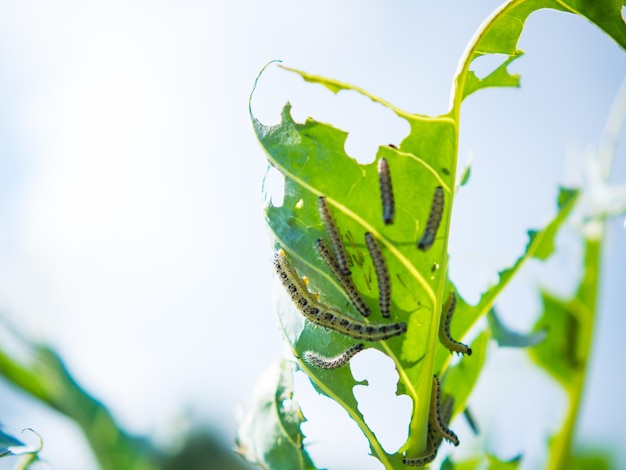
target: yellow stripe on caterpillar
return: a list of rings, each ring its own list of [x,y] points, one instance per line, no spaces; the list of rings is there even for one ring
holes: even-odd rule
[[[289,294],[293,302],[304,317],[313,323],[353,338],[369,341],[385,340],[398,335],[405,333],[407,328],[406,323],[370,324],[358,321],[340,312],[336,309],[320,302],[310,292],[287,260],[284,253],[281,249],[274,257],[274,267],[281,282]]]
[[[343,276],[336,258],[326,245],[322,239],[316,239],[316,247],[321,257],[331,271],[334,276],[346,293],[348,297],[354,306],[362,315],[366,317],[370,315],[371,311],[360,295],[353,282],[351,276]]]
[[[455,340],[451,337],[450,329],[452,316],[455,310],[457,301],[455,292],[450,292],[446,303],[442,309],[439,330],[439,338],[441,343],[452,352],[463,354],[470,356],[473,353],[470,347],[462,343]]]
[[[320,215],[333,249],[335,255],[339,264],[341,275],[346,276],[350,275],[350,270],[348,264],[346,252],[338,230],[332,214],[327,204],[325,196],[319,196],[318,201],[318,207]]]

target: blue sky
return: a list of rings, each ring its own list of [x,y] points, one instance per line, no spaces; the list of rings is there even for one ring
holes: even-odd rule
[[[358,85],[409,111],[435,115],[446,111],[456,64],[473,32],[498,2],[335,2],[239,1],[219,5],[204,1],[6,2],[0,5],[0,195],[0,310],[29,334],[57,346],[79,381],[106,403],[125,426],[167,443],[188,414],[234,432],[235,405],[246,402],[262,372],[284,350],[271,307],[271,248],[263,220],[260,184],[267,165],[247,117],[247,98],[259,69],[271,59],[283,59],[284,64]],[[610,105],[626,72],[625,53],[592,24],[571,15],[545,11],[532,16],[519,46],[527,53],[510,67],[523,75],[521,90],[485,90],[468,99],[462,111],[460,162],[473,155],[472,178],[456,200],[451,242],[451,274],[465,297],[474,301],[499,269],[512,262],[526,244],[526,229],[542,225],[553,212],[557,185],[569,182],[577,157],[599,140]],[[408,129],[382,109],[349,93],[335,95],[272,67],[261,80],[253,101],[254,112],[265,123],[277,122],[280,107],[290,99],[297,120],[311,116],[350,131],[347,152],[362,159],[373,159],[377,145],[399,141]],[[626,264],[626,234],[621,220],[610,225],[596,352],[581,428],[582,438],[615,447],[626,438],[623,424],[626,414],[617,394],[624,380],[615,371],[620,332],[626,325],[619,312],[626,299],[619,283]],[[4,388],[0,418],[11,430],[31,426],[44,436],[46,456],[56,468],[83,469],[93,465],[75,428]],[[527,268],[498,304],[506,321],[516,328],[527,328],[539,310],[535,287],[544,274],[540,264]],[[502,405],[514,410],[540,380],[519,354],[504,350],[493,362],[494,375],[506,377]],[[351,469],[352,443],[338,426],[335,448],[315,440],[311,448],[320,465]],[[567,291],[576,280],[575,248],[566,248],[547,268],[555,287]],[[531,431],[547,427],[537,419],[517,428],[507,443],[490,434],[506,457],[525,447]],[[488,408],[493,387],[482,386],[475,406],[486,424],[507,425]],[[626,180],[623,142],[618,152],[614,181]],[[365,455],[360,455],[360,468],[379,468]],[[550,401],[545,416],[559,419]],[[320,404],[311,397],[310,419]]]

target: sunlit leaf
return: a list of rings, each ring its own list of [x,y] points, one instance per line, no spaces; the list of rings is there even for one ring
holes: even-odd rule
[[[445,283],[440,266],[445,265],[444,248],[449,215],[448,203],[434,246],[424,253],[416,245],[430,213],[430,205],[436,186],[443,186],[448,201],[453,178],[450,171],[442,172],[440,133],[436,132],[429,147],[422,140],[421,149],[429,148],[419,157],[406,151],[385,146],[379,148],[377,159],[385,157],[391,169],[396,199],[396,219],[393,225],[385,226],[382,219],[376,162],[362,166],[346,155],[344,148],[346,133],[325,124],[309,120],[303,124],[293,122],[288,105],[283,111],[281,124],[269,128],[254,119],[254,126],[272,164],[285,176],[285,192],[282,207],[275,207],[270,203],[266,209],[266,217],[276,240],[276,248],[284,249],[291,263],[300,275],[308,277],[310,290],[319,293],[324,302],[338,307],[355,317],[359,316],[315,250],[315,239],[327,237],[318,210],[318,196],[326,195],[352,263],[352,279],[374,313],[367,321],[384,324],[379,311],[377,285],[373,265],[364,241],[365,232],[371,232],[381,245],[391,275],[392,289],[392,321],[405,321],[408,325],[408,334],[366,345],[380,350],[393,359],[400,374],[399,393],[406,393],[416,400],[419,395],[428,397],[432,378],[432,361],[425,381],[421,381],[421,371],[429,344],[438,345],[436,330],[428,327],[434,322],[438,324],[441,293]],[[354,344],[354,340],[304,321],[293,305],[288,300],[278,312],[281,326],[299,358],[308,350],[332,356]],[[330,371],[316,370],[300,359],[299,365],[309,376],[318,390],[342,404],[370,440],[372,453],[385,462],[400,461],[401,455],[388,455],[377,441],[359,411],[352,389],[356,383],[348,368]],[[447,127],[445,121],[433,120],[433,128]],[[418,409],[424,416],[418,419],[425,431],[425,409]]]
[[[303,446],[303,436],[300,430],[301,423],[305,421],[298,404],[293,395],[293,364],[282,360],[273,365],[265,374],[256,388],[251,406],[239,427],[238,443],[238,452],[249,461],[265,469],[272,470],[292,469],[297,470],[316,469]]]
[[[510,0],[502,5],[483,25],[468,48],[457,77],[457,103],[472,93],[482,88],[519,86],[519,77],[508,72],[507,66],[524,53],[516,47],[527,19],[534,12],[544,9],[552,9],[581,15],[599,27],[624,49],[626,49],[626,25],[622,17],[623,0],[605,0],[601,1],[573,0]],[[489,54],[503,54],[507,59],[481,80],[470,70],[473,61]]]
[[[452,107],[445,115],[433,117],[406,112],[358,87],[287,67],[282,68],[299,75],[308,82],[322,85],[334,93],[353,90],[388,108],[409,124],[410,132],[398,146],[380,145],[373,163],[361,165],[345,153],[346,132],[310,118],[303,123],[293,121],[290,104],[284,106],[279,124],[267,127],[251,114],[253,126],[270,164],[283,175],[285,183],[283,203],[277,207],[267,196],[266,219],[274,239],[274,249],[284,251],[287,260],[319,300],[361,321],[371,323],[402,322],[407,324],[407,333],[384,341],[367,342],[366,347],[378,349],[393,361],[398,372],[397,394],[407,394],[414,402],[407,442],[393,455],[385,451],[359,411],[353,389],[357,384],[348,367],[335,370],[319,370],[302,359],[307,350],[332,357],[353,345],[356,340],[306,321],[284,291],[276,303],[279,324],[300,368],[307,374],[317,391],[339,402],[369,440],[371,453],[388,468],[402,467],[402,454],[417,455],[425,449],[432,374],[445,377],[444,386],[454,397],[458,412],[462,410],[483,365],[490,331],[486,329],[475,341],[475,354],[450,367],[450,353],[439,342],[439,324],[444,299],[456,289],[448,277],[447,240],[456,179],[460,108],[463,98],[482,88],[519,85],[519,77],[509,73],[508,66],[521,55],[517,43],[527,18],[534,11],[545,8],[570,11],[569,3],[546,0],[516,1],[507,2],[484,24],[468,47],[455,80]],[[451,336],[461,342],[473,325],[489,311],[497,297],[527,259],[546,260],[552,253],[557,232],[575,204],[577,191],[562,189],[559,195],[557,212],[551,222],[540,230],[530,231],[526,249],[511,267],[499,273],[499,281],[483,294],[477,306],[468,305],[457,292],[458,303],[450,326]],[[336,221],[349,260],[352,280],[374,314],[366,319],[360,318],[345,292],[315,251],[315,240],[328,237],[317,209],[319,196],[324,196]],[[380,245],[391,277],[392,291],[392,319],[382,319],[378,309],[378,287],[371,258],[364,242],[365,233],[371,233]],[[392,176],[397,216],[392,226],[383,223],[377,166],[382,158],[388,162]],[[425,251],[419,248],[418,241],[426,229],[435,192],[440,190],[444,196],[442,215],[433,246]],[[583,6],[577,10],[609,33],[621,45],[625,28],[614,28],[615,10]],[[505,54],[502,63],[481,79],[469,69],[473,61],[488,54]],[[463,185],[470,175],[468,170],[459,180]],[[537,335],[526,342],[539,341]],[[505,336],[500,328],[499,340]]]

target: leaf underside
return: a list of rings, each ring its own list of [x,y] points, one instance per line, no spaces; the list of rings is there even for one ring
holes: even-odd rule
[[[388,468],[402,468],[402,455],[418,455],[425,447],[432,375],[437,374],[442,380],[444,391],[455,399],[454,415],[462,412],[486,357],[488,341],[492,336],[489,327],[478,335],[472,345],[475,354],[451,365],[451,353],[439,343],[438,334],[442,306],[450,292],[456,292],[458,300],[451,327],[451,337],[461,341],[475,324],[491,309],[496,298],[527,259],[534,258],[545,260],[552,252],[556,233],[575,204],[578,195],[576,191],[561,189],[554,219],[542,229],[529,232],[529,241],[524,252],[511,267],[500,272],[498,283],[487,290],[475,306],[467,304],[457,292],[447,274],[447,242],[456,175],[460,106],[463,99],[482,88],[519,85],[519,78],[508,73],[507,66],[522,54],[516,46],[526,18],[537,9],[548,8],[582,14],[604,30],[623,48],[626,44],[625,27],[615,28],[615,15],[622,15],[617,7],[599,13],[595,7],[565,2],[531,0],[508,2],[489,19],[468,49],[455,81],[452,108],[447,114],[435,117],[408,113],[357,87],[290,68],[283,68],[332,91],[353,90],[387,107],[409,123],[410,134],[398,146],[380,145],[373,163],[361,165],[345,153],[346,132],[310,118],[301,124],[293,120],[289,103],[283,108],[279,125],[266,126],[251,115],[255,131],[269,161],[285,178],[284,199],[279,207],[268,201],[264,214],[278,250],[282,249],[299,276],[308,278],[308,290],[319,295],[320,300],[359,320],[373,323],[406,322],[407,333],[384,341],[366,342],[366,348],[376,348],[394,361],[399,377],[396,393],[410,396],[414,405],[407,441],[398,452],[390,454],[385,451],[359,411],[353,389],[358,384],[347,367],[336,370],[321,370],[312,367],[302,359],[304,352],[311,350],[326,356],[335,356],[355,344],[356,340],[305,321],[285,292],[277,302],[279,324],[294,353],[298,366],[307,374],[318,391],[338,402],[356,422],[370,442],[370,451]],[[328,240],[318,209],[318,196],[325,196],[334,217],[349,259],[352,281],[374,314],[363,320],[314,248],[316,239]],[[379,291],[373,262],[363,239],[367,231],[373,235],[381,247],[391,278],[391,320],[383,319],[378,308]],[[377,165],[382,158],[387,160],[392,176],[396,213],[394,223],[388,226],[383,222]],[[442,187],[445,201],[441,221],[433,246],[423,252],[417,246],[429,219],[434,192],[436,187]],[[505,54],[509,58],[481,80],[469,69],[473,60],[488,54]]]

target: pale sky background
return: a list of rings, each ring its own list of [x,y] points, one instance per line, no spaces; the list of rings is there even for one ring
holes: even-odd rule
[[[363,1],[232,1],[219,4],[206,1],[32,1],[0,3],[0,311],[27,334],[56,346],[79,382],[107,405],[126,428],[171,445],[186,416],[220,429],[229,444],[235,431],[235,407],[249,400],[260,375],[284,350],[272,309],[272,250],[263,219],[261,185],[267,163],[249,122],[247,99],[258,71],[270,60],[358,85],[408,111],[437,115],[447,110],[452,76],[467,41],[499,1],[385,2]],[[626,73],[626,55],[604,33],[578,16],[546,11],[533,15],[519,45],[527,53],[510,67],[522,75],[522,89],[485,90],[468,99],[463,109],[460,156],[462,165],[473,153],[472,178],[457,198],[450,246],[452,277],[467,300],[474,301],[498,271],[513,261],[526,244],[526,229],[540,227],[554,211],[557,185],[569,182],[576,157],[598,142],[612,101]],[[624,328],[626,237],[622,219],[609,227],[593,367],[579,430],[580,442],[614,448],[626,466],[626,412],[621,391],[625,385],[621,346]],[[495,350],[472,404],[488,447],[505,459],[540,444],[559,418],[559,392],[530,367],[523,353]],[[347,92],[336,95],[271,66],[261,80],[252,104],[258,118],[266,124],[277,122],[281,106],[290,99],[297,120],[312,116],[352,132],[347,144],[349,154],[371,161],[378,145],[401,141],[407,126],[378,106]],[[73,425],[0,383],[0,421],[13,433],[30,426],[44,437],[44,455],[51,468],[90,470],[95,465],[82,438]],[[498,304],[504,320],[517,329],[529,328],[539,311],[535,286],[547,277],[564,294],[577,282],[576,245],[566,244],[549,265],[531,264]],[[332,421],[329,429],[314,421],[321,406],[298,377],[311,437],[306,443],[320,467],[381,469],[348,427]],[[378,418],[380,432],[390,449],[401,442],[402,418],[390,421],[391,409]],[[386,361],[366,353],[352,364],[356,375],[368,374]],[[479,444],[460,419],[456,426],[464,443],[457,456]],[[617,158],[614,181],[626,181],[626,149],[622,141]],[[525,464],[530,468],[541,459],[538,449]],[[539,389],[543,405],[530,407]],[[393,398],[393,388],[380,392]],[[330,434],[326,444],[318,432]]]

